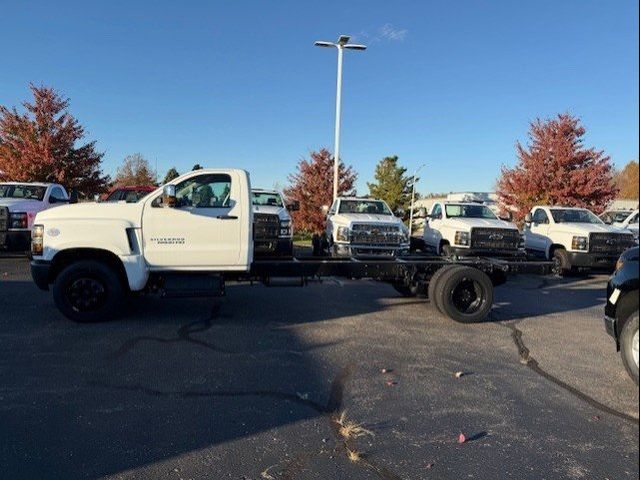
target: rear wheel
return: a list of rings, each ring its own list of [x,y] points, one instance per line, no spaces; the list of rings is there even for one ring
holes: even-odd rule
[[[639,313],[637,309],[627,320],[622,330],[620,337],[621,356],[626,369],[633,380],[638,384],[639,376]]]
[[[493,301],[493,286],[491,280],[484,272],[472,267],[459,266],[446,272],[439,281],[440,285],[436,285],[436,300],[441,308],[442,313],[460,323],[473,323],[483,321],[490,312]]]
[[[59,310],[69,319],[78,322],[97,322],[114,318],[121,309],[125,294],[121,280],[111,267],[101,262],[90,260],[85,260],[73,263],[62,270],[55,280],[53,286],[53,293],[54,301]]]

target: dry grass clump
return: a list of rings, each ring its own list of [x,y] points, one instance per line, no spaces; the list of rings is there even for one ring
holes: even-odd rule
[[[336,422],[339,426],[339,433],[343,438],[348,439],[356,438],[368,435],[374,436],[373,432],[364,428],[362,425],[347,419],[346,410],[340,414],[340,415]]]

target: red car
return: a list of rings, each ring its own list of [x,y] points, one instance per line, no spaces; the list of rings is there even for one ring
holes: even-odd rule
[[[124,201],[128,203],[135,203],[148,194],[156,189],[158,187],[150,186],[117,186],[102,198],[102,201],[111,202]]]

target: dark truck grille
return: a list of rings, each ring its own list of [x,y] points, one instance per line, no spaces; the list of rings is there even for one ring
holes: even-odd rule
[[[633,234],[617,233],[591,233],[589,237],[589,251],[592,253],[604,254],[619,255],[635,244]]]
[[[254,216],[254,230],[253,234],[254,240],[272,240],[278,238],[280,224],[278,215],[270,214],[256,213]]]
[[[516,250],[519,248],[520,240],[520,234],[518,230],[512,229],[482,228],[472,228],[471,239],[471,248],[485,249]]]
[[[6,232],[8,228],[9,216],[9,211],[7,207],[0,207],[0,248],[4,247],[6,243]]]
[[[352,227],[351,238],[351,243],[376,246],[396,246],[401,244],[403,235],[400,229],[395,225],[358,224],[354,224]]]

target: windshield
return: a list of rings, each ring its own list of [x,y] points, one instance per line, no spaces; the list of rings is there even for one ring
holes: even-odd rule
[[[386,204],[382,201],[366,200],[344,200],[340,201],[339,214],[369,214],[388,215],[392,215],[392,213]]]
[[[137,190],[123,189],[119,189],[114,191],[109,195],[105,201],[110,202],[120,201],[124,201],[128,203],[135,203],[150,193],[147,191]]]
[[[25,184],[20,184],[16,185],[0,185],[0,198],[30,199],[42,201],[46,191],[46,187],[42,186],[37,186]]]
[[[470,218],[493,219],[497,219],[496,215],[487,207],[483,205],[473,205],[453,204],[451,205],[445,205],[446,215],[449,218]]]
[[[255,206],[267,206],[284,207],[283,202],[281,197],[279,193],[259,192],[252,192],[252,204]]]
[[[551,209],[551,213],[555,222],[558,223],[577,223],[600,224],[604,223],[594,214],[588,210],[584,209]]]

